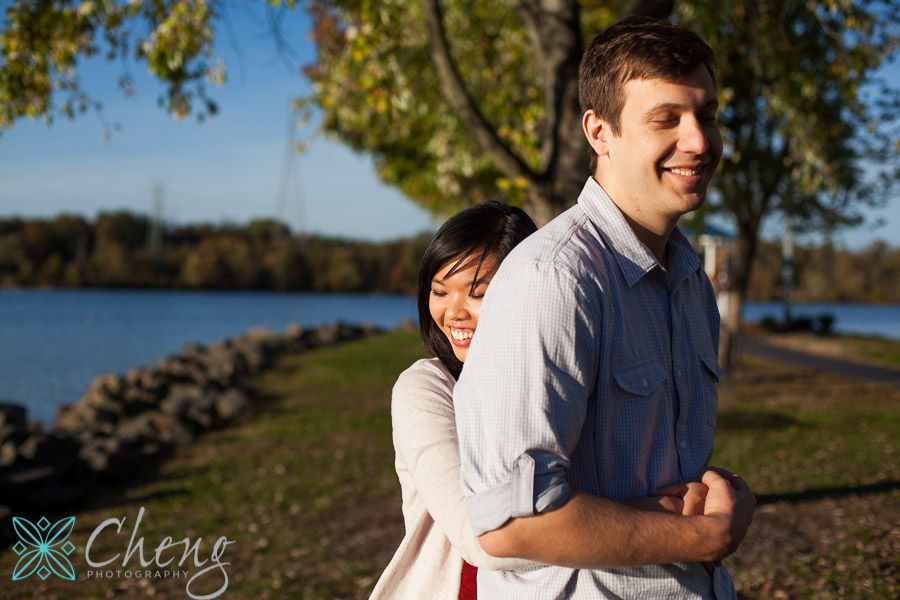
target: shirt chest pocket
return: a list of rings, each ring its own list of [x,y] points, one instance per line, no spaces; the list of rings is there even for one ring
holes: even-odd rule
[[[607,438],[612,441],[616,449],[627,452],[618,456],[617,460],[637,459],[636,450],[647,447],[647,440],[653,438],[657,421],[665,409],[664,397],[666,386],[667,372],[659,361],[651,361],[638,364],[614,368],[611,394],[612,400],[605,407],[604,427]]]
[[[642,364],[617,368],[614,372],[614,381],[621,392],[640,397],[649,397],[656,391],[667,378],[667,374],[661,363],[657,361],[651,361]]]

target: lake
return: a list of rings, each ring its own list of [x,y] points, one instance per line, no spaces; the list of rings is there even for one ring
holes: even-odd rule
[[[51,423],[58,405],[75,403],[95,376],[104,373],[122,373],[135,366],[150,366],[169,354],[176,353],[189,341],[208,343],[244,332],[256,325],[282,333],[291,322],[306,326],[341,321],[356,323],[370,322],[380,327],[391,327],[407,319],[416,319],[415,299],[410,296],[305,293],[105,290],[0,290],[0,399],[27,405],[30,419]],[[874,334],[900,339],[900,305],[817,304],[795,306],[793,314],[815,316],[828,312],[836,316],[835,330],[839,332]],[[781,316],[779,303],[748,303],[745,312],[748,320],[757,320],[766,315]]]
[[[339,320],[354,323],[370,322],[380,327],[391,327],[407,319],[416,320],[415,298],[407,296],[303,293],[109,290],[0,290],[0,399],[27,405],[30,419],[51,423],[58,405],[75,403],[96,375],[104,373],[123,373],[132,367],[153,365],[168,354],[177,353],[189,340],[205,344],[242,333],[256,325],[281,333],[292,323],[308,326],[329,323]]]

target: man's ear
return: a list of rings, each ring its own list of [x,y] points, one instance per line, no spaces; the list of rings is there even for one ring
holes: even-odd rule
[[[593,109],[589,109],[584,113],[582,123],[584,132],[590,146],[598,156],[603,156],[607,155],[609,150],[607,141],[607,137],[611,135],[610,127],[608,123],[594,113]]]

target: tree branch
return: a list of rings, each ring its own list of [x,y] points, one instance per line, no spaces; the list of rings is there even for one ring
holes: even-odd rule
[[[526,31],[531,41],[533,46],[541,52],[543,52],[543,47],[539,25],[541,13],[538,4],[538,0],[519,0],[516,4],[516,9],[522,20]]]
[[[449,104],[454,109],[466,128],[471,133],[482,148],[494,161],[503,173],[510,178],[523,178],[532,183],[536,182],[537,176],[528,165],[500,138],[495,129],[486,119],[465,87],[451,57],[445,31],[441,9],[437,0],[423,0],[422,4],[429,37],[430,54],[436,67],[443,91]]]

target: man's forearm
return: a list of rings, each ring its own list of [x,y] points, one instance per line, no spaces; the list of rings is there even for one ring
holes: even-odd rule
[[[687,517],[656,511],[641,510],[623,503],[574,490],[565,504],[556,510],[529,517],[513,519],[500,528],[483,534],[479,540],[485,552],[497,556],[513,556],[571,568],[601,569],[678,562],[699,562],[719,559],[728,553],[727,527],[714,517],[698,516]]]

